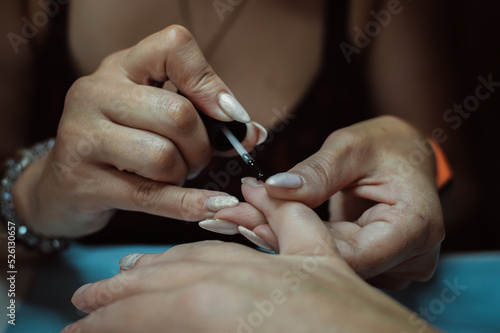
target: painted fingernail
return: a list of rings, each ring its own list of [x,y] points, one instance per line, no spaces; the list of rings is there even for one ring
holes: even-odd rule
[[[93,284],[91,283],[87,283],[89,284],[85,284],[78,288],[74,293],[73,297],[75,297],[81,294],[91,285]]]
[[[266,250],[270,251],[274,251],[274,249],[262,238],[256,234],[252,231],[242,226],[238,226],[238,230],[243,236],[256,245]]]
[[[188,175],[186,178],[187,180],[191,180],[197,177],[203,170],[204,169],[198,169],[193,171],[189,174]]]
[[[258,131],[259,137],[256,145],[259,145],[265,142],[268,136],[268,132],[267,131],[263,126],[256,122],[252,122],[253,126],[254,124],[258,129]]]
[[[255,188],[259,187],[264,186],[264,182],[260,181],[257,181],[255,178],[251,177],[245,177],[241,179],[242,184],[245,184],[250,186],[254,188]]]
[[[133,254],[129,254],[122,258],[119,262],[120,269],[124,271],[132,269],[137,261],[145,254],[143,253],[131,253]]]
[[[235,207],[239,204],[239,200],[236,197],[232,196],[211,196],[213,197],[209,197],[206,201],[206,207],[211,211],[218,211],[225,208]]]
[[[199,222],[198,224],[201,228],[214,232],[222,234],[230,235],[234,235],[239,233],[238,229],[238,225],[234,223],[219,219],[211,220],[213,219],[210,219]]]
[[[246,123],[250,122],[250,117],[241,104],[237,101],[235,97],[227,93],[221,93],[219,96],[218,103],[222,110],[233,119],[240,122]]]
[[[301,177],[295,174],[291,173],[279,173],[277,174],[272,176],[266,180],[266,184],[275,187],[282,187],[294,189],[297,189],[303,186],[303,181]]]

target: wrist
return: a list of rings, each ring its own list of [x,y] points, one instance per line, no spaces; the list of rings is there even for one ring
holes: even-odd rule
[[[25,218],[29,220],[34,220],[30,217],[38,217],[37,209],[32,206],[36,206],[36,192],[34,189],[38,180],[40,180],[43,169],[43,165],[47,155],[54,145],[54,139],[36,144],[32,148],[21,150],[16,158],[6,161],[0,184],[0,204],[1,208],[0,219],[8,229],[13,231],[12,235],[16,241],[24,245],[29,248],[33,248],[43,253],[48,254],[60,251],[68,245],[68,241],[64,239],[49,238],[31,229],[20,216],[18,212]],[[14,206],[16,202],[19,207]]]
[[[23,221],[26,226],[38,234],[45,236],[50,236],[50,230],[46,230],[40,223],[40,219],[41,217],[38,211],[38,196],[37,192],[39,183],[43,173],[43,169],[48,156],[43,156],[38,160],[33,162],[29,165],[23,171],[15,183],[13,188],[12,195],[15,211],[18,217]]]

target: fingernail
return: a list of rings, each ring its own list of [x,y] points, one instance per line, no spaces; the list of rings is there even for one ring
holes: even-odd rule
[[[218,211],[225,208],[236,207],[239,203],[239,202],[237,198],[233,196],[211,196],[213,197],[209,197],[206,201],[206,207],[211,211]]]
[[[256,234],[252,231],[242,226],[238,226],[238,230],[243,236],[256,245],[266,250],[270,251],[274,251],[274,249],[262,238]]]
[[[260,187],[265,185],[264,184],[262,181],[257,181],[255,178],[251,177],[245,177],[241,179],[242,184],[245,184],[250,186],[254,188]]]
[[[200,170],[195,170],[190,173],[186,178],[187,180],[191,180],[197,177],[203,170],[204,169],[198,169]]]
[[[83,293],[92,283],[87,283],[89,284],[85,284],[78,288],[74,293],[73,297],[75,297]]]
[[[198,224],[201,228],[214,232],[222,234],[230,235],[234,235],[239,233],[238,229],[238,225],[234,223],[219,219],[211,220],[213,219],[210,219],[199,222]]]
[[[222,110],[228,115],[235,120],[241,122],[246,123],[250,122],[250,117],[241,104],[237,101],[235,97],[227,93],[221,93],[219,96],[218,103]]]
[[[134,268],[135,263],[145,254],[143,253],[131,253],[133,254],[129,254],[124,257],[119,261],[119,265],[120,269],[124,271],[127,270]]]
[[[266,180],[266,184],[271,186],[278,187],[282,187],[294,189],[297,189],[303,186],[303,181],[301,177],[295,174],[291,173],[279,173],[277,174],[272,176]]]
[[[257,143],[257,145],[259,145],[265,142],[268,136],[268,132],[267,131],[263,126],[256,122],[252,122],[252,124],[256,126],[258,129],[259,137]]]

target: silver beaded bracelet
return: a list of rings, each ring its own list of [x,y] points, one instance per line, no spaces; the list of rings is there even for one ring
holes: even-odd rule
[[[29,229],[17,215],[14,206],[12,194],[15,183],[23,171],[28,165],[49,153],[54,145],[55,139],[50,139],[43,142],[35,144],[32,148],[20,150],[17,158],[6,160],[4,167],[4,173],[0,185],[0,203],[1,211],[0,218],[7,229],[14,223],[16,231],[16,242],[20,243],[31,249],[35,249],[44,254],[50,254],[59,252],[69,245],[69,240],[62,238],[50,238],[37,234]]]

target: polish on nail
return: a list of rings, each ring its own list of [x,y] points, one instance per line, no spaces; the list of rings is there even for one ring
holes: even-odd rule
[[[252,122],[252,124],[256,126],[258,129],[258,131],[259,137],[256,145],[259,145],[263,143],[267,140],[268,136],[268,132],[267,131],[263,126],[256,122]]]
[[[78,288],[74,293],[73,297],[77,296],[81,294],[91,285],[92,285],[92,283],[89,283],[85,284]]]
[[[124,271],[127,270],[134,268],[135,263],[145,254],[143,253],[133,253],[127,255],[121,259],[120,258],[119,265],[120,269]]]
[[[234,235],[239,233],[237,224],[220,219],[210,219],[199,222],[198,224],[200,227],[206,230],[222,234],[230,235]]]
[[[254,188],[255,188],[259,187],[264,186],[264,182],[260,181],[257,181],[255,178],[251,177],[245,177],[241,179],[242,184],[245,184],[250,186]]]
[[[303,181],[301,177],[295,174],[286,172],[288,173],[279,173],[270,177],[266,180],[266,184],[270,186],[277,187],[281,187],[293,189],[297,189],[303,186]]]
[[[252,231],[242,226],[238,226],[238,230],[243,236],[256,245],[262,248],[263,249],[270,251],[274,251],[274,249],[262,238],[256,234]]]
[[[227,195],[228,196],[215,196],[209,197],[206,201],[206,207],[211,211],[218,211],[225,208],[229,208],[237,206],[239,204],[239,200],[236,197]]]
[[[241,104],[237,101],[235,97],[227,93],[221,93],[218,99],[218,103],[221,109],[228,115],[235,120],[240,122],[247,123],[251,121],[250,117],[246,111]]]

